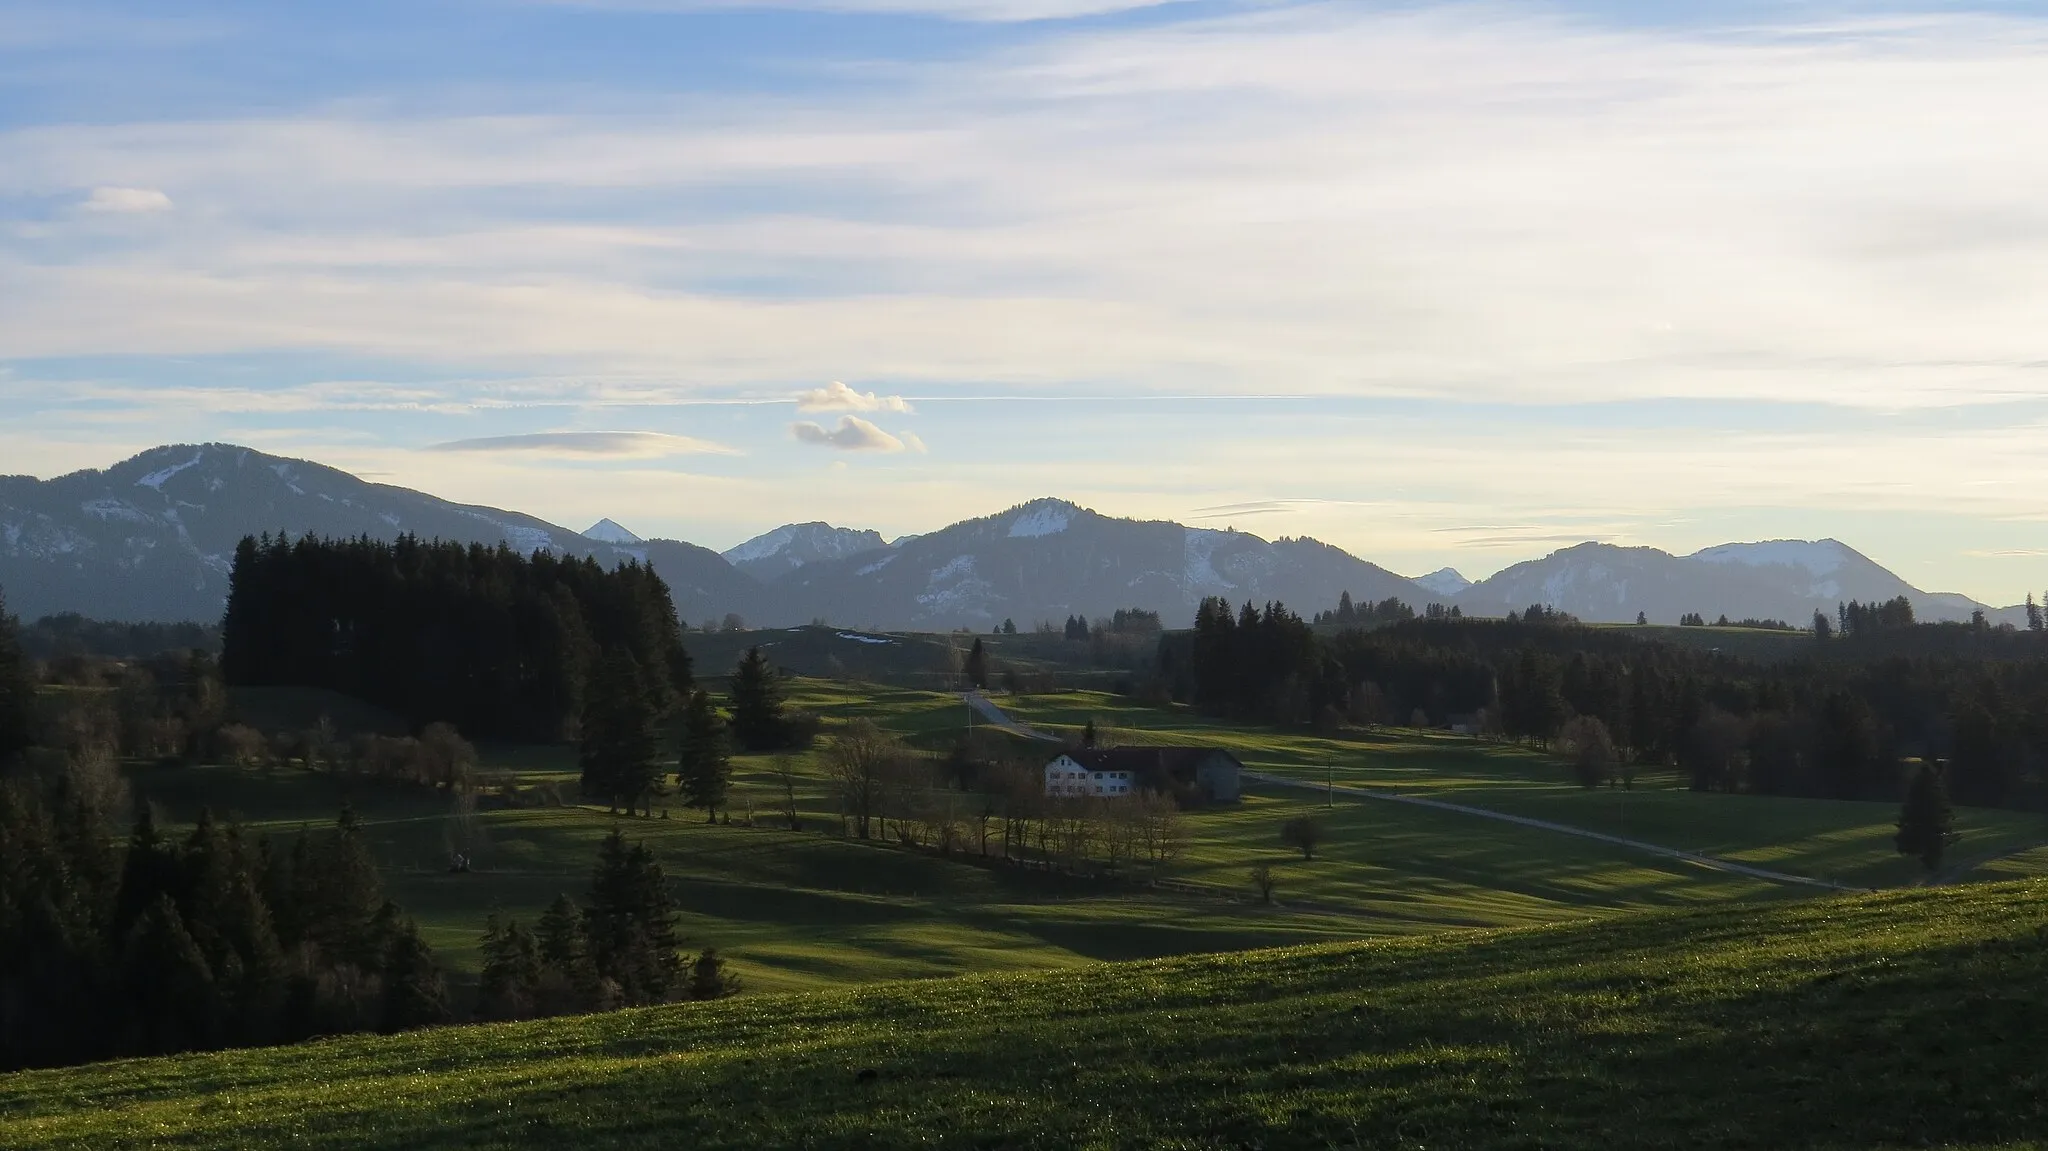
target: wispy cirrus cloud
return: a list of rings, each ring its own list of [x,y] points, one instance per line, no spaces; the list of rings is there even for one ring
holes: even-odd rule
[[[88,212],[112,214],[147,214],[171,211],[174,205],[169,195],[159,189],[110,186],[101,186],[93,189],[79,205],[80,209]]]
[[[978,23],[1013,23],[1065,19],[1164,6],[1177,0],[541,0],[556,6],[636,12],[698,12],[728,10],[815,11],[867,15],[911,15]]]
[[[874,392],[862,393],[839,381],[833,381],[821,387],[800,392],[797,397],[798,410],[808,412],[849,411],[885,411],[908,414],[914,410],[902,396],[881,396]]]
[[[841,418],[836,426],[829,429],[815,422],[799,421],[789,425],[792,434],[799,442],[849,451],[869,451],[891,453],[913,450],[923,451],[923,443],[908,433],[903,437],[894,435],[859,417],[848,415]]]
[[[451,453],[526,453],[565,457],[651,458],[696,454],[737,455],[736,450],[728,446],[697,438],[650,432],[595,431],[534,433],[481,437],[449,441],[428,446],[423,451]]]

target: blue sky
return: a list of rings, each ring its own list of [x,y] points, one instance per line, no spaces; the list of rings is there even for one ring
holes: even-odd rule
[[[421,0],[348,4],[0,2],[0,471],[55,475],[170,440],[230,440],[580,527],[600,517],[721,548],[791,519],[915,532],[1050,493],[1117,513],[1319,537],[1411,575],[1449,564],[1476,576],[1587,537],[1685,551],[1732,539],[1838,536],[1921,585],[2007,604],[2048,586],[2048,322],[2048,3],[1131,4],[1126,0],[845,0],[804,4],[670,0]]]

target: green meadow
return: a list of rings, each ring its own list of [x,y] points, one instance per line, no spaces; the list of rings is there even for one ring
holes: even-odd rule
[[[1672,771],[1641,774],[1630,788],[1584,789],[1573,782],[1563,761],[1530,749],[1441,732],[1394,728],[1336,736],[1235,727],[1203,719],[1183,709],[1155,709],[1097,693],[1071,692],[1004,701],[1012,715],[1045,731],[1072,732],[1091,720],[1135,742],[1204,742],[1229,747],[1252,770],[1310,783],[1375,789],[1547,821],[1859,887],[1888,887],[1919,881],[1919,864],[1896,853],[1891,840],[1899,811],[1896,804],[1692,792]],[[1950,857],[1959,863],[2048,843],[2048,815],[1958,807],[1956,827],[1963,837]]]
[[[719,948],[754,993],[1007,970],[1480,928],[1517,927],[1643,910],[1808,897],[1815,893],[1544,830],[1466,815],[1272,785],[1250,785],[1243,804],[1187,813],[1188,848],[1157,886],[1144,874],[1094,881],[1007,868],[976,857],[952,858],[844,837],[816,753],[736,758],[731,823],[714,825],[676,805],[651,818],[628,818],[585,806],[489,806],[462,817],[445,796],[322,773],[144,766],[134,770],[136,789],[175,824],[208,807],[272,837],[326,824],[345,801],[364,818],[390,894],[417,918],[461,990],[474,977],[483,925],[492,913],[531,921],[558,893],[581,894],[598,840],[616,825],[657,851],[679,901],[687,943]],[[1436,733],[1395,730],[1333,737],[1232,726],[1106,694],[1080,691],[998,698],[1018,720],[1070,734],[1092,719],[1111,739],[1226,745],[1256,772],[1424,796],[1615,833],[1799,873],[1876,886],[1915,882],[1916,867],[1890,850],[1891,806],[1693,794],[1667,778],[1641,778],[1635,790],[1586,792],[1566,781],[1562,764],[1532,751]],[[798,678],[790,702],[832,725],[867,717],[928,750],[948,749],[967,728],[967,708],[950,693]],[[1956,860],[1986,859],[1984,877],[2019,878],[2048,871],[2041,853],[2011,853],[2048,840],[2039,817],[1964,809]],[[526,787],[549,782],[573,794],[572,747],[482,746],[482,775]],[[1324,820],[1327,840],[1311,860],[1280,845],[1279,825],[1304,813]],[[278,716],[304,720],[337,701],[273,691],[239,703]],[[1274,904],[1258,903],[1246,875],[1261,862],[1275,871]],[[778,817],[788,768],[803,830],[790,831]],[[473,871],[452,875],[445,862],[458,845],[473,858]]]
[[[157,1147],[419,1149],[534,1146],[1438,1147],[1480,1149],[1661,1147],[2044,1147],[2048,1104],[2048,884],[2024,882],[1644,913],[1610,920],[910,982],[635,1010],[607,1015],[330,1040],[288,1048],[180,1056],[0,1076],[0,1145],[15,1149]]]

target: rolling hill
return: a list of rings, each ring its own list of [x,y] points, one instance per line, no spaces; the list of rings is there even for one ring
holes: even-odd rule
[[[981,976],[650,1009],[571,1019],[333,1040],[291,1048],[183,1056],[0,1076],[0,1143],[12,1148],[231,1147],[296,1148],[890,1146],[1433,1146],[1469,1148],[2035,1146],[2048,1120],[2041,1037],[2048,1032],[2048,923],[2039,882],[1631,916],[1594,923]]]

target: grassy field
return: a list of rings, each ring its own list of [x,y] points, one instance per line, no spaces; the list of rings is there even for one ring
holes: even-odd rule
[[[1311,782],[1377,788],[1535,818],[1802,875],[1875,888],[1917,882],[1919,864],[1896,853],[1891,840],[1897,820],[1897,804],[1695,793],[1671,773],[1641,775],[1632,789],[1583,789],[1570,780],[1564,762],[1529,749],[1436,732],[1394,729],[1336,737],[1217,724],[1182,710],[1160,710],[1099,693],[1073,692],[1004,700],[1004,706],[1020,719],[1049,730],[1073,730],[1092,718],[1139,741],[1188,741],[1226,745],[1252,769]],[[1956,822],[1962,837],[1951,858],[1965,860],[2048,842],[2048,815],[1959,807]]]
[[[2048,1124],[2048,885],[2038,881],[1650,914],[1580,924],[944,980],[651,1009],[576,1019],[332,1040],[298,1047],[136,1061],[0,1076],[0,1145],[14,1149],[158,1147],[312,1148],[886,1146],[1623,1148],[1910,1147],[2040,1148]]]
[[[1167,888],[1061,879],[842,839],[815,752],[790,757],[803,832],[768,827],[782,792],[775,756],[736,759],[732,826],[710,826],[678,806],[659,819],[626,819],[585,807],[489,808],[458,820],[447,797],[320,773],[141,766],[136,786],[173,823],[190,821],[204,805],[276,837],[327,824],[345,801],[364,818],[392,896],[415,915],[461,987],[474,974],[483,922],[492,912],[530,920],[559,893],[582,894],[597,840],[616,824],[654,849],[672,879],[690,946],[717,946],[757,992],[1005,970],[1471,928],[1522,926],[1631,911],[1811,894],[1573,837],[1458,814],[1346,799],[1325,811],[1321,797],[1295,789],[1253,786],[1242,805],[1188,813],[1189,848]],[[1570,787],[1556,762],[1526,751],[1429,733],[1401,732],[1343,739],[1232,727],[1098,693],[1076,692],[1003,701],[1020,719],[1074,728],[1091,718],[1133,740],[1197,740],[1231,747],[1255,769],[1436,796],[1728,855],[1799,872],[1893,883],[1915,873],[1889,850],[1890,807],[1699,795],[1655,781],[1627,796]],[[805,679],[793,683],[792,703],[835,723],[866,716],[929,749],[949,748],[965,728],[966,708],[950,694]],[[483,746],[483,773],[523,784],[575,782],[572,748]],[[1958,859],[1987,858],[2048,839],[2038,822],[2005,813],[1965,811]],[[1328,842],[1312,862],[1280,846],[1277,830],[1288,818],[1312,811],[1328,822]],[[1246,873],[1255,862],[1274,867],[1277,907],[1254,904]],[[1985,875],[2020,877],[2048,871],[2037,855],[2019,854],[1988,863]],[[445,862],[458,842],[475,860],[471,873],[449,874]],[[256,703],[278,713],[316,703],[273,694]]]

